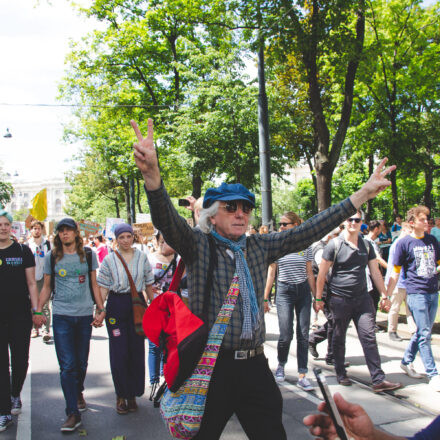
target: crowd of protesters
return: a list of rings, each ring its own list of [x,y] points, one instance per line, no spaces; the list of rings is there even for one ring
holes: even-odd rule
[[[337,379],[341,385],[351,386],[345,358],[345,337],[350,320],[354,322],[371,376],[373,392],[396,390],[401,384],[387,381],[383,372],[376,336],[376,312],[380,309],[389,313],[388,332],[391,340],[401,341],[397,329],[400,306],[404,302],[412,336],[400,366],[404,373],[413,378],[423,378],[412,364],[419,351],[432,390],[440,391],[440,379],[429,343],[438,304],[438,280],[440,220],[429,226],[429,209],[419,206],[408,210],[405,221],[399,215],[390,229],[381,220],[365,223],[359,206],[389,185],[386,176],[393,168],[384,169],[384,160],[362,189],[341,203],[306,221],[291,211],[281,215],[278,232],[264,225],[259,228],[250,224],[256,196],[240,184],[225,184],[208,190],[202,200],[188,199],[197,226],[192,228],[175,210],[161,181],[152,140],[152,130],[145,139],[134,122],[138,142],[135,146],[135,160],[144,178],[155,230],[154,241],[142,240],[127,223],[117,225],[111,242],[102,234],[82,238],[77,222],[68,217],[58,222],[52,242],[44,237],[44,225],[37,221],[32,223],[27,243],[18,243],[11,234],[12,216],[4,210],[0,211],[0,281],[6,293],[2,297],[6,306],[1,310],[0,405],[0,431],[6,429],[21,410],[20,392],[26,376],[30,338],[38,338],[41,327],[44,342],[54,339],[65,403],[66,418],[61,427],[62,432],[73,432],[81,423],[81,412],[87,409],[84,388],[92,329],[106,324],[109,340],[110,363],[116,398],[115,410],[121,415],[137,411],[136,399],[145,392],[145,340],[136,332],[132,306],[136,298],[146,304],[167,290],[180,257],[187,267],[180,293],[192,312],[200,316],[203,303],[200,298],[211,253],[207,235],[213,236],[216,252],[216,264],[207,320],[210,327],[214,323],[232,278],[238,282],[240,294],[223,341],[208,393],[206,408],[197,439],[218,439],[229,419],[235,412],[249,439],[287,438],[282,422],[282,398],[277,384],[286,380],[284,371],[295,329],[297,342],[298,386],[307,392],[314,389],[308,377],[308,354],[318,357],[317,344],[327,339],[326,363],[335,367]],[[265,329],[264,314],[276,306],[280,332],[278,344],[278,366],[274,375],[270,372],[264,353]],[[149,342],[148,365],[150,384],[154,390],[160,379],[164,359],[162,349]],[[325,312],[326,324],[310,331],[311,313]],[[324,419],[311,418],[306,421],[318,435]],[[225,387],[233,380],[240,385],[235,388]]]

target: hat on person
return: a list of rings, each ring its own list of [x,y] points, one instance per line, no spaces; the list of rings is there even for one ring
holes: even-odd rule
[[[132,226],[126,223],[119,223],[121,224],[117,224],[114,229],[114,234],[117,239],[119,235],[125,232],[127,232],[133,235],[134,233]]]
[[[4,209],[0,203],[0,216],[3,216],[7,218],[10,223],[14,222],[13,221],[13,218],[11,214]]]
[[[250,203],[254,209],[255,205],[255,195],[249,191],[246,187],[241,184],[231,184],[223,183],[217,188],[210,188],[206,191],[203,202],[203,208],[208,208],[216,201],[244,200]]]
[[[361,232],[365,232],[368,228],[368,225],[364,223],[361,225]]]
[[[62,218],[58,223],[56,227],[56,231],[58,232],[62,227],[68,227],[76,230],[78,227],[75,221],[71,218]]]

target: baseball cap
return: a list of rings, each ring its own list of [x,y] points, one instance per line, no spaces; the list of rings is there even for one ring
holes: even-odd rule
[[[223,183],[217,188],[210,188],[206,191],[203,202],[203,208],[208,208],[216,201],[244,200],[248,202],[255,208],[255,195],[249,191],[246,187],[241,184],[231,184]]]
[[[71,218],[62,218],[58,223],[56,227],[56,231],[59,231],[60,228],[65,226],[76,230],[77,229],[77,225],[75,221]]]

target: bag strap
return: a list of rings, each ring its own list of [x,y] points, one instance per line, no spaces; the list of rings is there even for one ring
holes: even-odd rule
[[[155,278],[154,282],[156,283],[163,279],[172,267],[173,269],[172,273],[174,277],[174,275],[176,267],[176,263],[178,254],[176,253],[175,252],[173,259],[169,264],[167,267],[167,269],[163,272],[161,276],[157,278]]]
[[[131,291],[131,295],[133,299],[139,298],[140,296],[137,291],[136,287],[130,272],[125,261],[122,256],[121,256],[117,250],[114,250],[114,252],[121,262],[126,272],[127,276],[130,286]]]
[[[177,291],[182,278],[183,273],[185,269],[185,265],[182,259],[180,259],[176,269],[173,275],[173,277],[169,287],[168,290],[176,293]]]

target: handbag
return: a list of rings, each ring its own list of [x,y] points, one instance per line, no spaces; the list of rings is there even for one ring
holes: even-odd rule
[[[192,374],[175,393],[168,389],[165,391],[160,404],[160,409],[162,417],[172,437],[180,439],[192,439],[199,431],[203,416],[210,382],[217,359],[222,341],[230,321],[231,316],[237,301],[239,292],[238,275],[235,274],[231,283],[228,293],[215,322],[209,333],[208,339],[203,353]]]
[[[115,254],[120,260],[126,272],[130,286],[132,302],[133,312],[134,325],[136,334],[145,338],[145,334],[142,326],[142,322],[144,314],[147,308],[144,298],[138,293],[134,282],[130,272],[127,266],[125,261],[119,253],[119,252],[115,250]]]

